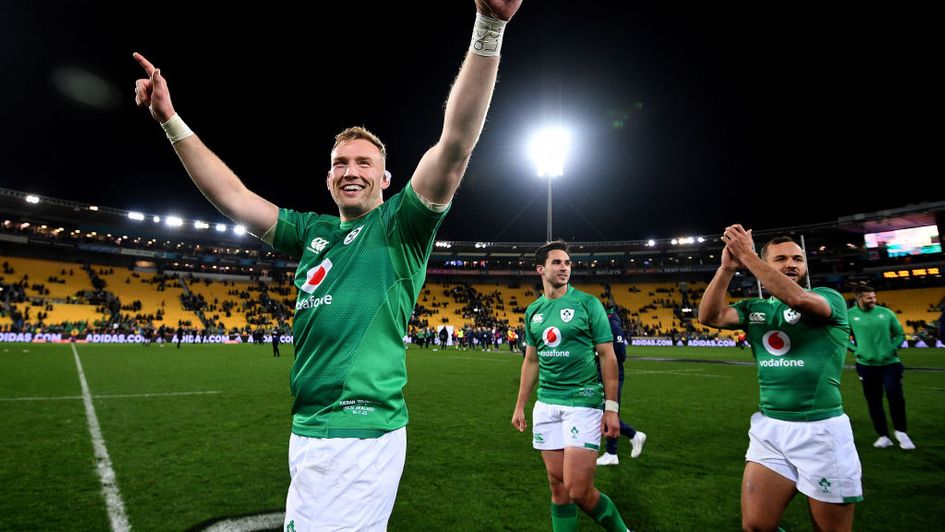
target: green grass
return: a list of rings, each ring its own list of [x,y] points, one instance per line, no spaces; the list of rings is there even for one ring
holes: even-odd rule
[[[77,345],[130,522],[135,530],[185,530],[210,519],[282,509],[288,481],[286,458],[289,427],[291,346],[283,346],[283,358],[273,359],[268,346],[201,346],[165,347]],[[521,357],[507,354],[411,349],[408,355],[409,383],[406,391],[410,413],[407,464],[390,524],[390,530],[548,530],[550,526],[547,482],[539,454],[531,448],[530,434],[516,433],[509,423],[516,394]],[[599,470],[597,486],[612,497],[629,524],[637,530],[735,530],[739,529],[739,491],[749,420],[758,400],[753,366],[638,360],[647,357],[750,361],[748,350],[702,348],[632,348],[622,416],[650,436],[643,456],[631,462],[626,441],[621,442],[621,465]],[[0,443],[0,529],[107,530],[108,520],[98,481],[82,401],[70,398],[82,394],[70,346],[0,344],[0,398],[60,397],[54,400],[0,401],[3,422]],[[851,419],[864,471],[865,502],[857,506],[856,530],[938,529],[945,511],[941,494],[945,485],[945,418],[941,406],[945,393],[945,372],[907,372],[905,386],[911,433],[919,448],[914,452],[871,447],[874,436],[856,375],[846,370],[843,380],[844,405]],[[907,367],[945,367],[943,350],[906,350],[900,354]],[[810,530],[805,500],[799,496],[790,506],[783,523],[787,530]],[[213,394],[141,397],[107,397],[117,394],[217,392]],[[581,515],[581,529],[594,530],[596,525]]]

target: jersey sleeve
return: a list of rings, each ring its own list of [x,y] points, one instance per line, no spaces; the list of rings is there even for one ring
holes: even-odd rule
[[[893,351],[899,350],[905,338],[904,330],[895,313],[891,310],[887,309],[890,319],[890,324],[891,342]]]
[[[402,191],[388,201],[390,205],[385,217],[391,232],[396,233],[402,249],[404,262],[409,272],[414,272],[425,265],[433,244],[436,233],[449,210],[449,206],[441,212],[437,212],[426,206],[414,190],[409,181]]]
[[[830,320],[837,321],[846,316],[847,312],[847,307],[846,302],[842,295],[834,289],[826,287],[815,287],[810,291],[824,298],[827,302],[831,309],[831,313]]]
[[[272,244],[273,248],[292,257],[298,261],[302,256],[306,239],[306,233],[310,222],[319,215],[312,213],[302,213],[286,208],[280,208]]]
[[[730,307],[735,309],[738,315],[739,325],[734,329],[745,329],[751,309],[751,305],[754,300],[752,299],[743,299],[743,300],[730,304]]]
[[[527,346],[537,347],[538,342],[534,336],[530,326],[534,312],[534,308],[530,306],[531,307],[526,308],[525,317],[525,323],[524,330],[525,342]]]

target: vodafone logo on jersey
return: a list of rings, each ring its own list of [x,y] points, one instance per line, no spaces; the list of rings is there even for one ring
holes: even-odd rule
[[[553,348],[559,346],[562,340],[562,335],[560,331],[557,327],[552,326],[545,329],[542,335],[542,338],[545,345],[547,347]]]
[[[788,335],[782,331],[773,330],[766,333],[762,339],[762,343],[766,351],[771,354],[777,356],[782,356],[788,353],[791,348],[791,341]]]
[[[332,267],[332,263],[330,259],[325,259],[322,263],[308,270],[306,280],[300,289],[305,292],[310,294],[314,292],[327,276]]]

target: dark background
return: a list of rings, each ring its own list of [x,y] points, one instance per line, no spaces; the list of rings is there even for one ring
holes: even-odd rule
[[[932,151],[940,110],[930,13],[905,8],[799,4],[736,5],[528,0],[506,29],[500,79],[484,133],[440,238],[458,240],[542,241],[545,231],[546,188],[524,151],[528,135],[545,121],[568,124],[575,144],[563,177],[554,184],[554,236],[582,240],[653,238],[716,233],[733,221],[760,229],[833,220],[840,216],[942,199],[941,168]],[[323,182],[334,133],[350,125],[365,125],[387,142],[395,191],[406,181],[425,149],[437,140],[442,123],[442,106],[468,44],[474,17],[473,1],[398,3],[260,3],[236,10],[234,2],[105,3],[49,2],[0,4],[0,186],[54,197],[213,222],[224,220],[190,183],[158,125],[133,104],[134,80],[142,74],[130,54],[138,50],[162,69],[181,117],[258,193],[283,207],[337,213]]]

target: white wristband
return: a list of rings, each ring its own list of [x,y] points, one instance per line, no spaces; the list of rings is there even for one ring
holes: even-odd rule
[[[502,42],[502,33],[507,22],[499,20],[477,13],[476,23],[475,23],[470,46],[470,51],[478,55],[485,56],[499,56]]]
[[[194,135],[194,133],[184,122],[176,112],[170,119],[163,123],[161,125],[172,144],[175,144],[188,137]]]
[[[619,404],[617,401],[609,400],[605,400],[605,406],[604,410],[617,413],[619,412]]]

